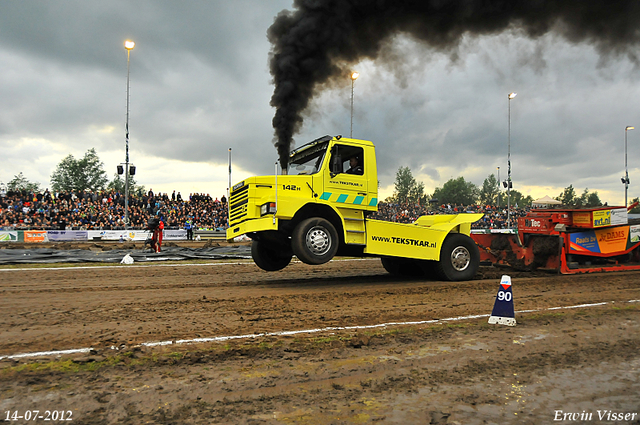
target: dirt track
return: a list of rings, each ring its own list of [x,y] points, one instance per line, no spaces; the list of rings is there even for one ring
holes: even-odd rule
[[[0,413],[29,410],[72,410],[74,423],[436,423],[553,423],[557,411],[591,413],[594,419],[585,423],[600,423],[597,410],[638,413],[633,419],[616,423],[640,423],[640,348],[638,303],[627,302],[640,299],[640,272],[576,276],[511,273],[516,310],[540,310],[517,315],[517,328],[487,325],[487,318],[365,329],[156,347],[138,347],[141,343],[295,330],[440,319],[490,313],[502,271],[483,267],[478,281],[456,283],[391,278],[376,260],[349,260],[313,267],[297,263],[280,272],[266,273],[251,264],[163,265],[47,270],[39,269],[0,271],[0,357],[27,352],[93,347],[93,353],[2,361]],[[545,309],[606,301],[615,303],[576,309],[549,310]]]

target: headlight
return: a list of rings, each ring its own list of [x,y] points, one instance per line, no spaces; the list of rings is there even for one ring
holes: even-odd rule
[[[266,203],[261,206],[261,216],[263,216],[267,214],[272,214],[276,212],[276,203],[274,202],[268,202],[270,203]]]

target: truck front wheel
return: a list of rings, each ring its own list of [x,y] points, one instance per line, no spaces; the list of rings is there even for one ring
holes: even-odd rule
[[[253,260],[258,267],[266,271],[277,271],[286,267],[290,262],[292,258],[291,253],[290,255],[282,254],[272,246],[262,241],[255,240],[252,242],[251,251]]]
[[[436,266],[436,270],[440,278],[444,280],[455,281],[469,280],[474,277],[479,267],[479,250],[473,239],[465,235],[453,233],[447,236],[443,243],[440,255],[440,259]]]
[[[338,249],[338,235],[336,229],[328,220],[318,217],[314,217],[302,221],[296,227],[293,232],[291,239],[291,244],[293,252],[303,263],[315,265],[326,263],[334,257]]]

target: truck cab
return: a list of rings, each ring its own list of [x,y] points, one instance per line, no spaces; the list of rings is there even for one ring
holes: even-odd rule
[[[471,221],[477,221],[482,215],[474,214],[443,216],[437,220],[422,217],[413,225],[400,224],[368,219],[367,214],[377,211],[378,199],[377,165],[374,144],[370,141],[327,136],[315,140],[291,152],[286,173],[245,179],[232,187],[229,202],[230,227],[227,231],[227,239],[231,241],[238,236],[245,234],[252,239],[252,257],[259,267],[268,271],[280,270],[288,265],[293,255],[306,264],[323,264],[337,255],[362,256],[382,256],[386,270],[399,274],[410,265],[413,269],[417,260],[420,269],[431,270],[432,263],[440,260],[441,246],[450,233],[469,234]],[[466,278],[477,269],[477,248],[470,237],[464,249],[455,254],[459,264],[465,255],[462,275],[453,277]]]

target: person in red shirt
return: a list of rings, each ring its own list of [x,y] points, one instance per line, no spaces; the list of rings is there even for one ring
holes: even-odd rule
[[[161,252],[161,248],[163,237],[164,222],[160,219],[158,225],[154,231],[154,238],[157,242],[156,243],[156,251],[154,252]]]
[[[150,246],[154,253],[161,252],[161,246],[163,237],[163,233],[164,225],[163,221],[159,218],[151,218],[148,223],[147,229],[152,231],[152,236]]]

